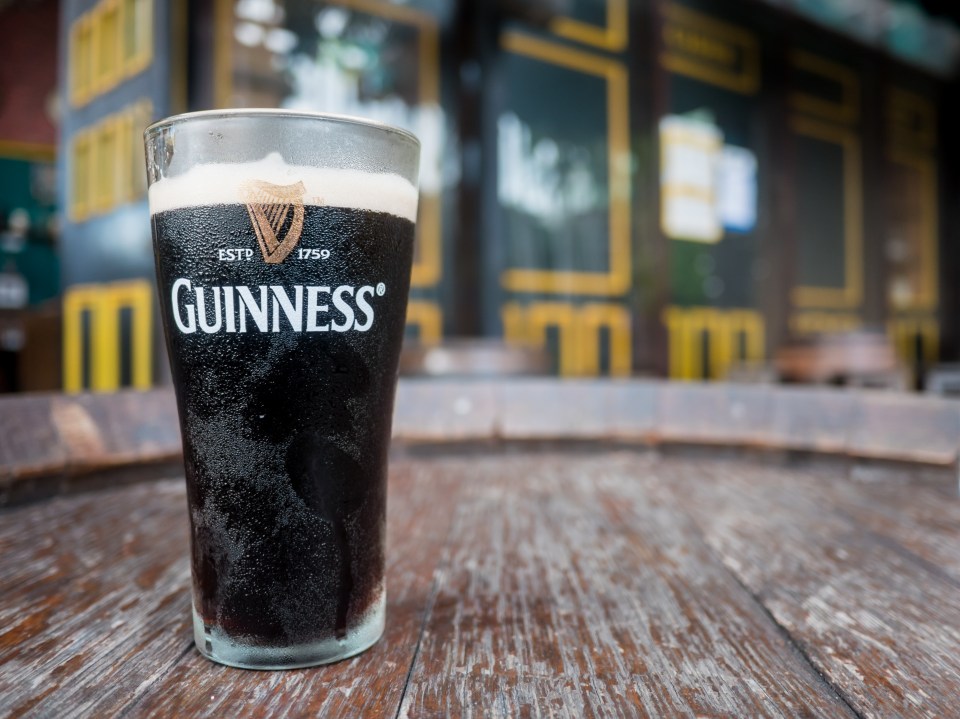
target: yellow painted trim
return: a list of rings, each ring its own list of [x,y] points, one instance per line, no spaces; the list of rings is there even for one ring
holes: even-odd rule
[[[134,120],[132,110],[119,115],[115,125],[117,136],[117,153],[116,158],[114,201],[118,205],[132,200],[134,191],[133,178],[133,153],[134,149],[130,139],[134,134]]]
[[[143,24],[137,23],[134,27],[134,51],[130,56],[123,58],[123,72],[125,77],[130,77],[141,72],[151,64],[153,59],[153,28],[156,22],[155,13],[155,5],[153,0],[134,0],[133,5],[136,21],[145,20]],[[171,10],[171,25],[176,27],[178,20],[172,16],[178,12],[177,4],[182,4],[182,0],[176,0]],[[174,56],[170,57],[172,69],[177,62],[185,62],[185,56],[181,57]],[[122,25],[119,37],[122,42],[124,36]]]
[[[510,268],[503,271],[501,281],[504,288],[514,292],[537,292],[567,294],[621,295],[629,291],[632,283],[631,252],[630,162],[627,72],[622,63],[510,30],[502,35],[501,44],[503,50],[558,66],[601,77],[607,81],[608,154],[610,198],[609,209],[609,268],[607,272],[584,272],[573,270],[547,270]]]
[[[749,309],[728,309],[708,307],[669,307],[664,310],[663,320],[667,330],[668,344],[668,369],[671,379],[698,381],[706,376],[713,379],[723,379],[731,366],[736,361],[762,361],[766,355],[764,319],[758,311]],[[709,337],[708,367],[703,366],[702,345],[704,333]],[[740,350],[742,336],[744,348]]]
[[[889,145],[916,151],[933,151],[937,146],[938,134],[936,110],[934,104],[924,97],[898,87],[890,87],[887,96],[887,125]]]
[[[410,300],[407,309],[406,323],[417,327],[419,331],[419,341],[423,344],[438,344],[442,338],[442,313],[440,308],[436,303],[422,300]]]
[[[152,118],[152,103],[148,100],[141,100],[127,106],[117,113],[103,117],[94,125],[77,131],[70,142],[68,198],[68,207],[72,221],[81,222],[92,216],[110,211],[120,205],[140,199],[146,192],[141,131]]]
[[[143,279],[108,284],[78,285],[68,288],[64,294],[63,308],[63,384],[65,393],[83,392],[82,380],[84,363],[83,340],[83,313],[88,312],[90,316],[90,389],[99,392],[116,391],[120,385],[120,341],[119,322],[121,309],[131,309],[131,372],[132,386],[139,389],[148,389],[152,386],[153,292],[151,284]]]
[[[888,161],[913,170],[918,174],[918,183],[921,190],[921,252],[920,265],[922,278],[918,300],[905,307],[898,307],[898,311],[923,310],[932,310],[937,307],[939,300],[939,292],[938,263],[939,211],[937,165],[935,158],[898,149],[890,149],[888,153]]]
[[[40,143],[0,140],[0,159],[10,159],[37,162],[51,162],[55,160],[57,149],[55,145]]]
[[[432,15],[410,7],[377,0],[331,0],[333,4],[394,22],[412,26],[418,30],[418,100],[423,105],[435,105],[439,103],[440,87],[439,60],[439,30],[436,20]],[[425,194],[421,194],[418,224],[417,249],[411,276],[411,286],[417,288],[434,287],[442,277],[442,221],[440,196]]]
[[[101,0],[73,22],[68,33],[69,72],[67,93],[72,106],[79,107],[112,90],[122,82],[148,68],[153,60],[153,30],[155,23],[153,0],[137,0],[133,3],[134,13],[142,4],[146,7],[141,18],[135,14],[135,20],[141,19],[145,22],[136,25],[134,54],[127,57],[125,43],[125,16],[130,9],[123,0]]]
[[[605,25],[600,27],[565,16],[558,16],[551,21],[549,28],[551,32],[561,37],[615,52],[625,49],[628,43],[628,0],[606,0],[605,15]]]
[[[597,376],[600,372],[600,330],[606,328],[609,332],[609,374],[615,376],[629,376],[632,370],[632,323],[629,309],[619,304],[599,303],[576,304],[560,301],[540,301],[526,304],[511,301],[501,306],[501,314],[505,339],[509,344],[545,347],[548,327],[556,327],[559,333],[559,373],[564,376]]]
[[[789,101],[794,110],[836,123],[849,125],[857,123],[860,118],[861,91],[859,79],[854,71],[848,67],[802,50],[794,50],[789,54],[790,61],[794,69],[824,78],[836,83],[841,89],[841,101],[837,103],[811,94],[797,91],[790,93]]]
[[[789,321],[791,332],[797,335],[828,334],[850,332],[856,330],[862,326],[862,320],[858,315],[845,312],[838,313],[814,311],[803,311],[792,314]]]
[[[94,18],[91,11],[87,11],[76,19],[70,28],[68,53],[70,58],[69,93],[71,104],[76,107],[85,104],[91,97],[93,90],[93,74],[94,52],[93,38]]]
[[[92,143],[94,148],[92,155],[94,159],[92,205],[93,212],[103,213],[108,211],[117,204],[116,188],[118,163],[117,159],[119,148],[116,116],[108,116],[98,124],[94,131]]]
[[[131,309],[131,339],[132,343],[131,364],[131,374],[132,386],[139,389],[148,389],[152,384],[153,292],[152,285],[146,281],[115,282],[111,288],[111,298],[115,310],[113,314],[119,319],[119,309],[126,307]]]
[[[76,393],[82,391],[83,387],[82,377],[83,367],[82,312],[92,306],[92,300],[82,287],[76,286],[64,292],[63,303],[63,356],[62,360],[63,372],[63,391],[69,393]]]
[[[750,310],[742,310],[729,312],[730,320],[735,330],[743,333],[745,340],[745,359],[753,361],[763,359],[766,355],[766,336],[764,319],[758,312]]]
[[[580,311],[579,322],[581,326],[579,344],[580,348],[579,373],[588,376],[597,376],[600,372],[600,332],[604,327],[609,330],[610,353],[609,375],[625,377],[632,373],[632,332],[630,311],[622,305],[594,303],[583,305]]]
[[[922,358],[925,363],[932,364],[939,360],[940,327],[936,317],[928,314],[891,317],[887,324],[888,336],[900,360],[909,367],[916,368],[915,343],[915,338],[919,335],[921,339]]]
[[[548,327],[556,327],[559,332],[560,355],[559,362],[559,373],[563,376],[574,376],[579,374],[580,340],[574,307],[570,303],[556,302],[538,302],[528,306],[526,319],[528,335],[533,343],[539,346],[545,346]]]
[[[420,199],[417,224],[419,232],[418,243],[411,274],[411,287],[419,288],[435,286],[441,279],[442,272],[441,205],[440,196],[431,194],[423,194]]]
[[[792,117],[790,123],[791,130],[799,135],[839,146],[843,149],[844,229],[845,286],[841,288],[810,286],[798,286],[793,288],[792,297],[794,305],[801,307],[849,308],[859,306],[863,296],[863,217],[861,144],[859,138],[853,131],[806,117]]]
[[[704,83],[749,96],[755,94],[760,90],[760,47],[756,35],[743,28],[674,3],[668,3],[663,8],[662,32],[665,49],[660,56],[660,65],[671,73],[687,76]],[[719,44],[716,49],[726,49],[730,56],[727,66],[739,55],[742,67],[727,67],[717,58],[709,58],[710,53],[701,53],[699,57],[692,52],[669,48],[691,32],[701,35],[698,45],[695,38],[694,47],[702,46],[705,41]]]
[[[675,308],[668,307],[664,310],[662,319],[667,331],[668,376],[672,378],[679,378],[685,375],[681,352],[683,345],[681,338],[683,314]]]
[[[661,189],[661,197],[667,199],[681,197],[695,199],[712,204],[715,200],[715,194],[711,190],[697,186],[673,184],[675,185],[663,186]],[[717,242],[720,238],[718,238],[712,242]]]
[[[68,203],[71,219],[75,222],[84,221],[90,209],[90,197],[92,190],[90,165],[92,157],[91,139],[90,133],[86,130],[76,132],[70,144],[68,184],[69,190],[69,199]]]
[[[91,96],[101,95],[109,91],[119,83],[122,67],[120,32],[120,16],[118,0],[101,0],[92,10],[93,33],[92,38],[93,54],[92,91]]]
[[[501,306],[501,317],[503,328],[504,338],[508,344],[520,345],[528,343],[526,333],[525,316],[523,307],[514,301]]]
[[[936,157],[937,135],[937,120],[934,105],[924,97],[898,87],[890,87],[887,97],[888,162],[916,171],[921,195],[921,255],[920,259],[921,283],[917,300],[906,307],[898,307],[896,311],[933,311],[939,303],[939,278],[938,274],[939,252],[939,182]]]

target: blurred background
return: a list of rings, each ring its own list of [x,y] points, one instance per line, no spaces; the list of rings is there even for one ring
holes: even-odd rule
[[[141,135],[146,124],[172,113],[222,107],[282,107],[363,115],[413,130],[423,141],[422,188],[405,368],[412,373],[472,372],[455,351],[489,352],[481,367],[585,377],[639,375],[680,379],[837,382],[940,391],[956,382],[960,347],[959,243],[960,141],[948,128],[960,126],[957,73],[960,56],[960,6],[947,0],[330,0],[0,0],[0,391],[106,391],[164,383],[167,371],[156,307]],[[515,367],[498,348],[527,353]]]

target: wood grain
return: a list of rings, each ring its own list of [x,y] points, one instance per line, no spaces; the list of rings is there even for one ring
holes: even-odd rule
[[[297,716],[394,717],[416,649],[418,637],[434,581],[433,574],[450,525],[458,492],[456,464],[451,467],[442,463],[396,464],[391,471],[388,519],[387,628],[381,641],[368,651],[352,659],[325,667],[282,672],[255,672],[214,665],[192,650],[163,680],[150,686],[137,702],[136,711],[142,716],[279,717]]]
[[[635,380],[573,380],[561,382],[547,378],[470,381],[404,379],[398,386],[392,437],[398,445],[429,445],[567,442],[619,443],[640,446],[699,446],[811,453],[870,460],[903,462],[956,469],[960,458],[960,403],[941,399],[883,393],[714,384],[688,384]],[[181,455],[176,406],[170,390],[123,392],[110,395],[38,395],[0,398],[0,507],[27,503],[64,493],[92,490],[115,483],[169,474]]]
[[[179,428],[173,394],[168,389],[144,392],[123,391],[112,394],[61,395],[55,394],[20,395],[0,398],[0,507],[41,499],[70,491],[102,488],[105,473],[113,480],[149,476],[143,469],[149,464],[154,471],[150,478],[166,474],[179,462],[181,451]]]
[[[118,713],[142,687],[166,673],[190,645],[188,623],[189,568],[186,559],[186,507],[180,479],[120,490],[91,493],[75,498],[54,500],[2,515],[0,522],[0,666],[0,706],[8,716],[102,716]]]
[[[708,544],[763,604],[843,697],[864,717],[917,716],[936,717],[955,716],[960,689],[960,590],[956,558],[947,558],[960,545],[960,501],[943,486],[929,486],[904,477],[883,487],[874,483],[857,485],[814,473],[799,473],[749,465],[699,462],[675,465],[675,471],[661,477],[661,490],[679,499],[703,529]]]
[[[649,460],[627,456],[587,460],[567,457],[490,459],[469,468],[463,479],[468,488],[460,504],[445,554],[437,598],[425,627],[419,658],[399,716],[484,716],[630,717],[639,716],[846,716],[850,713],[743,589],[715,560],[681,513],[668,500],[648,501],[643,476],[654,469]]]
[[[285,672],[254,672],[215,666],[193,649],[189,619],[185,497],[181,478],[67,497],[0,512],[0,716],[498,717],[797,716],[952,716],[960,688],[960,507],[954,488],[903,471],[855,481],[830,471],[776,467],[752,461],[687,460],[632,452],[509,452],[402,459],[391,466],[388,532],[388,628],[383,641],[361,656],[331,666]]]

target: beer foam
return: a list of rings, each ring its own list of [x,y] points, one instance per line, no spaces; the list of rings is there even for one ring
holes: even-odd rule
[[[416,219],[418,192],[414,185],[399,175],[346,169],[287,165],[276,152],[256,162],[195,165],[182,175],[160,179],[149,188],[148,196],[151,215],[172,210],[223,204],[241,204],[245,203],[242,185],[250,181],[260,181],[278,185],[287,185],[303,182],[305,189],[304,204],[388,213],[412,221]]]

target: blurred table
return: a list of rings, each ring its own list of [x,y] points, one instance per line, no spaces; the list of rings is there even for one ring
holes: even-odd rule
[[[0,713],[13,716],[675,716],[952,716],[960,693],[960,503],[955,490],[960,403],[883,394],[640,383],[526,381],[510,383],[402,383],[398,399],[396,444],[389,482],[387,634],[371,651],[332,666],[285,672],[251,672],[210,664],[193,649],[189,616],[186,504],[182,478],[170,469],[172,402],[161,393],[100,398],[46,397],[33,402],[37,426],[50,417],[49,430],[27,455],[5,446],[7,497],[19,503],[0,514]],[[42,443],[63,450],[57,465],[37,461]],[[116,486],[84,491],[108,466]],[[35,495],[14,494],[9,487],[30,479]],[[136,482],[136,466],[149,467],[154,480]],[[59,470],[56,492],[40,478]],[[847,431],[840,437],[829,422],[843,422]]]
[[[796,338],[778,351],[775,362],[776,369],[781,379],[788,382],[823,384],[832,384],[881,389],[908,390],[908,372],[900,364],[888,339],[882,332],[853,331]]]

